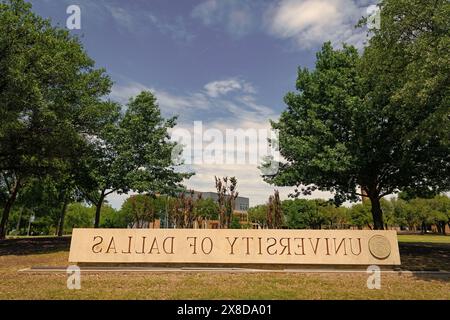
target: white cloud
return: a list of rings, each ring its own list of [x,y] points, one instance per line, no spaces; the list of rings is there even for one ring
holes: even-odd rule
[[[225,135],[227,129],[235,130],[240,129],[253,129],[258,130],[271,128],[268,119],[277,116],[271,108],[258,103],[254,86],[249,82],[236,78],[230,78],[223,80],[212,81],[196,92],[184,94],[169,92],[134,82],[123,85],[115,85],[110,97],[122,103],[128,102],[131,97],[135,96],[144,90],[153,92],[156,96],[162,110],[180,114],[180,122],[176,128],[185,130],[192,133],[194,123],[189,119],[202,120],[207,110],[216,112],[219,108],[223,114],[224,111],[227,116],[211,121],[204,121],[204,130],[217,129]],[[202,191],[214,191],[214,175],[223,176],[236,176],[239,180],[240,189],[243,196],[251,197],[251,204],[264,203],[273,189],[262,180],[257,164],[219,164],[212,165],[204,164],[200,165],[194,164],[189,166],[197,173],[194,177],[186,181],[187,187]],[[229,145],[225,144],[224,154],[244,154],[247,158],[260,156],[258,148],[247,146],[243,148],[237,145],[230,150]],[[108,198],[115,207],[119,207],[125,197],[113,194]],[[285,191],[286,196],[291,191]],[[204,143],[203,148],[209,144]]]
[[[208,0],[198,5],[193,9],[192,14],[193,17],[198,18],[206,25],[210,25],[214,23],[214,17],[217,13],[220,8],[220,4],[215,0]]]
[[[142,91],[150,91],[155,95],[162,111],[171,114],[176,114],[180,115],[181,121],[190,120],[201,120],[206,114],[198,111],[212,112],[218,110],[222,112],[228,112],[227,118],[246,120],[254,120],[267,121],[268,117],[274,116],[273,110],[266,106],[258,104],[255,96],[256,90],[252,84],[246,81],[236,78],[229,78],[231,79],[219,80],[210,82],[204,85],[203,89],[196,92],[184,93],[176,93],[147,86],[143,84],[135,82],[130,82],[124,85],[114,85],[111,93],[110,98],[119,102],[124,105],[128,103],[129,99],[136,96]],[[233,96],[229,95],[233,92]]]
[[[114,85],[110,96],[112,99],[124,104],[128,103],[129,99],[136,96],[143,91],[151,91],[156,97],[159,105],[162,110],[167,112],[174,113],[189,112],[189,110],[200,110],[209,108],[210,104],[205,94],[201,93],[193,93],[182,95],[178,95],[170,93],[168,91],[152,88],[139,83],[134,82],[126,85]]]
[[[188,112],[194,110],[197,112],[200,110],[205,110],[209,108],[209,102],[205,95],[201,93],[196,93],[184,95],[177,95],[170,93],[166,91],[158,90],[153,90],[162,108],[179,112]]]
[[[93,3],[90,7],[96,7],[98,12],[99,8],[108,13],[114,20],[120,30],[135,34],[137,33],[141,35],[149,31],[149,27],[158,31],[162,34],[169,36],[175,40],[185,42],[190,42],[194,37],[186,25],[184,18],[180,16],[170,17],[159,16],[143,7],[139,10],[131,9],[124,9],[123,7],[103,2]]]
[[[242,121],[258,121],[267,122],[276,115],[273,110],[265,106],[256,104],[255,102],[247,102],[241,98],[237,98],[236,100],[223,100],[219,103],[229,112],[233,115],[235,119],[239,119]]]
[[[279,116],[270,108],[258,103],[256,95],[247,92],[255,92],[251,83],[233,78],[211,82],[197,92],[186,94],[177,94],[163,90],[155,89],[135,82],[124,86],[115,86],[111,97],[121,101],[127,101],[131,97],[136,95],[143,90],[149,90],[156,94],[162,110],[170,110],[176,112],[182,112],[184,116],[189,113],[194,119],[201,120],[204,113],[210,109],[219,107],[229,113],[229,117],[203,122],[203,133],[209,129],[217,129],[225,135],[227,129],[235,130],[240,129],[246,130],[251,129],[258,130],[270,128],[269,118],[275,118]],[[288,195],[294,191],[294,187],[279,187],[272,186],[263,181],[260,170],[254,163],[239,164],[235,162],[228,164],[210,164],[206,163],[198,164],[188,164],[189,169],[197,173],[190,179],[185,181],[187,188],[202,191],[214,191],[214,176],[235,176],[238,180],[238,190],[241,196],[250,197],[250,205],[264,204],[275,188],[279,190],[282,199],[288,199]],[[226,158],[229,154],[244,154],[247,159],[254,157],[261,159],[260,149],[251,146],[250,142],[244,147],[236,145],[231,147],[223,140],[224,144],[213,142],[203,142],[201,152],[207,146],[211,145],[215,149],[221,147]],[[121,195],[113,194],[107,198],[114,207],[119,208],[127,195]],[[176,128],[193,134],[193,121],[185,121],[179,123]],[[330,198],[332,194],[325,192],[315,192],[307,198]],[[211,96],[207,88],[214,88]],[[196,150],[191,150],[194,155]]]
[[[232,91],[238,90],[241,89],[241,85],[238,81],[234,80],[224,80],[220,81],[217,81],[211,82],[205,85],[204,87],[207,93],[210,97],[217,97],[220,95],[224,95]]]
[[[253,17],[251,13],[246,9],[238,9],[230,12],[228,16],[228,29],[229,31],[239,35],[244,35],[250,31],[252,27],[253,23]]]
[[[266,12],[266,21],[269,33],[279,38],[293,40],[298,47],[307,49],[320,44],[326,41],[330,41],[335,45],[339,45],[343,42],[355,45],[361,48],[366,37],[365,31],[361,29],[356,29],[355,26],[359,20],[365,13],[367,1],[345,0],[282,0]]]
[[[258,9],[257,2],[244,1],[238,0],[230,0],[226,1],[220,0],[207,0],[194,7],[191,14],[192,17],[200,20],[204,25],[209,26],[219,25],[224,26],[225,31],[231,35],[238,38],[248,34],[257,26],[254,12]]]
[[[105,4],[105,8],[108,10],[112,17],[119,25],[123,27],[130,32],[133,31],[135,23],[135,19],[133,17],[130,13],[130,12],[120,7],[114,6],[109,4]]]
[[[290,198],[287,196],[294,192],[295,187],[277,187],[264,182],[257,164],[251,163],[245,163],[241,164],[236,162],[230,163],[206,163],[204,162],[191,164],[184,166],[184,172],[189,171],[195,172],[194,176],[184,182],[185,186],[189,189],[193,189],[198,191],[211,192],[215,192],[214,181],[214,176],[222,177],[229,176],[227,177],[235,176],[238,180],[238,191],[241,196],[250,198],[250,205],[254,205],[263,204],[267,202],[269,196],[274,193],[274,189],[279,190],[282,200]],[[259,159],[260,154],[258,148],[251,148],[250,144],[246,144],[246,146],[230,145],[223,141],[223,144],[217,141],[209,142],[204,141],[200,149],[191,150],[194,153],[199,150],[200,154],[208,147],[212,145],[217,151],[219,147],[223,151],[224,157],[232,156],[236,156],[240,153],[245,153],[248,160],[255,154]],[[270,128],[270,124],[261,122],[241,121],[235,119],[235,121],[224,122],[219,120],[209,123],[204,123],[203,132],[213,128],[225,133],[228,128],[234,130],[241,129],[246,130],[253,129],[258,130]],[[305,198],[321,198],[328,199],[332,196],[331,193],[317,191]],[[176,127],[192,134],[193,134],[193,128],[187,124],[184,124]],[[113,203],[121,203],[123,197],[116,195],[111,196]]]
[[[111,98],[116,101],[122,104],[124,104],[128,103],[129,99],[136,96],[137,95],[142,91],[152,91],[152,89],[141,84],[136,82],[134,83],[130,83],[126,85],[114,85],[111,92],[110,97]]]
[[[241,37],[256,31],[263,31],[278,38],[292,40],[296,47],[302,49],[308,49],[321,44],[326,41],[330,41],[335,45],[339,45],[343,42],[362,48],[366,39],[366,31],[362,28],[355,28],[356,23],[366,14],[366,8],[371,4],[375,4],[379,1],[363,0],[280,0],[271,2],[234,0],[225,1],[215,0],[207,0],[195,6],[190,16],[199,20],[207,27],[219,26],[232,36]]]
[[[150,21],[161,33],[165,35],[169,35],[172,39],[177,40],[188,42],[194,39],[194,35],[190,32],[186,26],[185,21],[180,15],[171,20],[160,18],[153,14],[150,13],[147,15]]]
[[[238,98],[238,101],[242,102],[243,104],[247,106],[252,110],[262,115],[266,118],[267,118],[274,115],[274,113],[272,109],[266,106],[257,103],[255,97],[251,95],[246,95]]]
[[[245,93],[255,93],[256,91],[252,84],[246,82],[242,80],[234,79],[225,79],[227,80],[214,81],[209,83],[204,86],[207,94],[211,97],[216,98],[221,95],[225,95],[233,91],[241,91]]]
[[[229,176],[227,177],[235,176],[238,181],[238,185],[237,190],[241,196],[250,198],[250,205],[253,206],[266,203],[269,197],[276,189],[280,191],[280,196],[282,200],[289,199],[288,195],[294,192],[295,187],[278,187],[270,185],[263,181],[259,170],[256,166],[247,164],[240,165],[236,164],[225,164],[221,165],[213,164],[204,164],[200,165],[191,165],[196,174],[185,182],[186,188],[206,192],[215,192],[214,181],[214,176],[222,177]],[[128,195],[111,194],[107,199],[114,208],[119,208]],[[333,195],[328,192],[315,191],[310,196],[303,196],[301,197],[311,199],[315,198],[330,199]]]

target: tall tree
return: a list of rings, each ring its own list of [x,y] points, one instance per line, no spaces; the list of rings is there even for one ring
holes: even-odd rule
[[[266,206],[267,208],[267,217],[266,219],[268,228],[273,229],[277,229],[281,228],[283,224],[282,211],[282,203],[281,203],[278,190],[274,190],[274,195],[270,195]]]
[[[372,229],[373,225],[371,217],[371,211],[370,206],[368,202],[364,202],[352,206],[350,209],[350,216],[352,221],[352,225],[357,227],[359,229],[367,228]]]
[[[283,200],[282,205],[283,212],[285,216],[286,222],[287,227],[295,229],[305,229],[303,228],[321,229],[322,225],[326,222],[325,214],[323,212],[322,208],[325,206],[326,202],[322,200],[316,199],[312,200],[304,199],[295,199]]]
[[[380,157],[388,156],[379,182],[385,185],[386,192],[392,192],[399,189],[417,197],[432,197],[436,194],[450,189],[450,22],[450,2],[443,0],[425,1],[385,0],[380,3],[381,9],[381,29],[373,29],[373,36],[363,54],[360,72],[364,77],[366,97],[365,101],[369,109],[379,112],[377,126],[382,127],[378,132],[380,138],[377,147],[383,150]]]
[[[176,125],[176,118],[164,119],[157,104],[156,98],[149,92],[142,92],[128,103],[125,114],[112,120],[100,133],[91,139],[91,152],[86,154],[83,160],[86,167],[85,185],[79,186],[86,198],[96,206],[95,227],[99,226],[102,205],[106,197],[113,192],[122,193],[127,193],[132,190],[137,192],[153,194],[157,193],[170,194],[175,190],[182,188],[181,183],[185,178],[189,178],[191,174],[177,172],[174,166],[172,156],[176,144],[170,141],[168,130]]]
[[[450,19],[450,4],[447,0],[425,1],[386,0],[381,2],[381,28],[373,31],[373,35],[361,58],[355,48],[346,46],[341,50],[334,50],[328,42],[317,55],[316,70],[299,69],[296,93],[288,93],[285,98],[288,108],[272,126],[280,132],[280,151],[286,160],[276,175],[265,179],[278,185],[303,185],[300,191],[307,194],[316,189],[335,192],[335,202],[340,203],[346,200],[354,201],[365,194],[370,200],[374,229],[384,229],[384,224],[380,198],[403,189],[422,193],[431,190],[435,193],[450,189],[450,108]]]
[[[201,198],[197,198],[195,202],[195,206],[194,211],[197,222],[197,224],[199,228],[203,228],[204,225],[207,225],[208,220],[217,219],[218,217],[219,207],[217,203],[217,202],[210,198],[205,199]]]
[[[98,115],[102,108],[96,108],[102,103],[100,98],[109,92],[112,83],[102,70],[94,68],[94,61],[88,57],[79,41],[63,29],[52,27],[49,21],[34,14],[31,10],[31,5],[21,0],[5,0],[0,3],[0,120],[0,183],[7,194],[3,209],[0,225],[0,239],[6,236],[6,227],[11,209],[23,185],[32,177],[51,174],[59,170],[65,161],[79,156],[79,147],[85,143],[83,134],[90,134],[98,125]]]
[[[232,216],[234,211],[235,205],[235,200],[238,196],[237,188],[237,179],[234,177],[223,177],[222,179],[215,176],[215,184],[217,192],[218,197],[219,213],[219,228],[230,228],[232,220]]]
[[[188,192],[180,192],[176,198],[173,206],[172,207],[172,217],[173,225],[177,228],[192,228],[195,218],[195,204],[194,191],[192,190]]]
[[[252,207],[248,209],[248,218],[252,223],[257,224],[259,228],[263,229],[263,228],[267,227],[267,205],[265,204],[263,205],[259,205]]]
[[[274,191],[273,202],[274,222],[274,227],[275,229],[279,229],[282,227],[283,223],[282,203],[281,202],[278,189]]]
[[[128,198],[122,205],[120,214],[133,224],[133,228],[142,228],[149,227],[154,224],[156,219],[164,212],[166,199],[163,197],[156,197],[151,195],[145,194],[141,194],[139,195],[133,195]]]

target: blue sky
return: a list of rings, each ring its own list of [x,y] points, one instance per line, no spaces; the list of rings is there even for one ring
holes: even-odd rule
[[[362,48],[366,37],[366,30],[353,28],[359,18],[366,14],[366,8],[377,1],[355,0],[280,0],[276,1],[256,0],[252,1],[240,0],[132,0],[32,0],[33,10],[42,16],[51,18],[53,23],[65,27],[68,15],[65,11],[69,5],[78,5],[81,9],[81,30],[71,30],[72,33],[79,36],[87,51],[100,67],[104,67],[115,83],[110,97],[125,104],[129,98],[143,90],[151,90],[157,97],[164,116],[179,115],[179,127],[192,131],[193,121],[202,121],[205,127],[222,129],[227,128],[269,128],[269,119],[276,119],[284,108],[283,97],[288,91],[294,90],[298,66],[312,68],[315,60],[315,53],[326,40],[338,46],[344,41]],[[191,168],[198,174],[186,183],[188,187],[203,191],[214,191],[214,176],[237,176],[241,195],[250,197],[251,205],[264,203],[274,188],[263,182],[255,165],[195,165]],[[112,195],[109,200],[115,207],[119,207],[125,196]],[[292,188],[281,188],[281,194],[285,199]],[[319,192],[312,196],[328,198],[328,194]]]

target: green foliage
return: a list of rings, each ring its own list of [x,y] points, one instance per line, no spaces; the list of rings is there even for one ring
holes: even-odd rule
[[[86,184],[82,190],[86,197],[99,208],[106,196],[114,192],[127,193],[132,190],[141,193],[172,193],[181,188],[182,180],[192,175],[174,171],[172,160],[172,153],[176,144],[170,141],[168,130],[175,126],[175,117],[167,120],[162,117],[154,95],[149,92],[142,92],[128,103],[125,114],[121,117],[113,118],[111,123],[102,130],[92,144],[92,151],[83,159],[90,176],[85,178]],[[100,220],[100,211],[96,215],[96,226]]]
[[[364,228],[368,228],[372,229],[373,227],[373,222],[371,214],[371,207],[370,203],[366,202],[365,202],[361,204],[357,204],[351,207],[350,212],[350,214],[352,225],[360,229]]]
[[[102,214],[100,222],[100,227],[103,228],[126,228],[130,225],[131,221],[127,215],[123,214],[121,210],[117,210],[113,208],[109,205],[107,204],[103,204],[102,209]],[[94,207],[92,207],[92,211],[94,211]]]
[[[232,218],[230,226],[230,229],[241,229],[242,227],[240,223],[239,217],[235,215],[233,215]]]
[[[235,200],[239,194],[236,189],[237,185],[237,179],[234,177],[227,177],[219,178],[215,176],[215,185],[217,192],[218,197],[219,213],[219,228],[230,228],[233,213],[235,206]]]
[[[9,220],[8,229],[12,231],[16,234],[26,234],[28,230],[28,220],[31,215],[35,215],[35,220],[32,225],[32,229],[35,234],[46,234],[53,233],[58,227],[59,218],[63,207],[64,197],[63,193],[53,179],[47,176],[39,179],[35,178],[30,179],[24,184],[12,210]]]
[[[73,228],[88,228],[92,227],[93,221],[95,216],[95,212],[96,208],[93,206],[87,206],[82,203],[72,203],[68,205],[66,214],[65,221],[64,229],[65,233],[70,234]],[[117,211],[108,204],[104,204],[102,209],[103,213],[102,219],[99,227],[106,228],[126,228],[129,222],[126,218],[121,211]]]
[[[323,205],[319,206],[319,211],[324,219],[324,228],[333,229],[346,229],[352,225],[349,209],[343,206],[337,207],[332,204]]]
[[[416,224],[420,224],[421,231],[425,233],[430,225],[436,225],[440,233],[445,233],[445,225],[450,223],[450,200],[447,196],[439,195],[431,199],[423,199],[419,198],[413,199],[408,203],[409,207],[409,211],[411,211],[417,222]]]
[[[282,227],[284,222],[283,220],[282,213],[282,205],[280,199],[278,190],[275,190],[274,195],[269,196],[269,198],[267,204],[267,224],[268,228],[273,229],[278,229]]]
[[[252,207],[248,209],[248,216],[249,220],[253,223],[259,224],[260,227],[263,228],[267,226],[267,205],[257,205],[259,206]]]
[[[335,202],[340,203],[346,200],[355,201],[360,194],[358,190],[360,186],[371,200],[374,225],[377,230],[383,228],[383,218],[379,200],[384,196],[402,190],[418,195],[438,193],[450,189],[450,142],[450,54],[450,3],[446,0],[429,1],[385,0],[381,3],[381,30],[373,30],[373,36],[361,57],[355,48],[345,45],[342,50],[334,50],[328,42],[317,55],[315,70],[299,69],[296,86],[297,92],[290,92],[284,97],[288,108],[272,126],[280,132],[279,143],[281,155],[286,159],[275,176],[266,177],[267,181],[283,186],[303,185],[302,193],[307,194],[316,189],[335,192]]]
[[[394,214],[394,207],[392,201],[382,198],[380,201],[381,208],[383,212],[384,220],[383,218],[385,226],[391,225],[395,225],[396,224],[396,220]]]
[[[341,202],[352,196],[352,191],[356,190],[357,157],[355,153],[357,141],[351,141],[355,137],[350,133],[358,131],[357,111],[363,109],[361,95],[361,84],[356,72],[356,66],[359,60],[358,53],[355,48],[346,46],[342,51],[335,51],[328,42],[317,55],[316,67],[314,71],[299,69],[296,87],[299,93],[290,92],[285,97],[285,102],[288,107],[282,114],[278,122],[273,122],[272,126],[280,131],[280,152],[289,161],[280,167],[278,174],[266,179],[279,185],[295,185],[299,183],[309,187],[302,190],[305,194],[315,189],[337,191],[336,201]]]
[[[199,221],[199,217],[196,217],[195,212],[195,203],[199,200],[195,196],[194,191],[188,192],[180,192],[177,197],[170,202],[171,205],[170,210],[170,225],[172,225],[176,228],[193,228],[196,220]]]
[[[373,35],[361,56],[354,47],[344,45],[341,50],[336,50],[327,42],[318,53],[314,70],[299,69],[295,92],[285,94],[287,108],[272,126],[280,132],[279,149],[285,160],[277,174],[265,179],[277,185],[304,185],[297,193],[309,194],[316,189],[334,192],[336,204],[358,200],[360,187],[371,201],[349,208],[332,206],[318,200],[287,200],[282,203],[283,219],[280,210],[273,210],[274,197],[269,206],[258,206],[249,210],[249,219],[264,226],[280,226],[284,220],[289,228],[339,228],[351,225],[361,228],[369,226],[378,229],[392,225],[425,232],[434,224],[441,233],[450,222],[449,198],[438,194],[450,189],[450,54],[450,3],[446,0],[425,1],[415,0],[383,0],[380,4],[382,10],[381,29],[372,30]],[[183,180],[191,175],[175,172],[172,161],[175,144],[169,140],[169,130],[175,126],[176,118],[163,119],[154,94],[144,91],[129,101],[124,112],[119,104],[104,99],[113,84],[103,69],[97,69],[78,39],[32,12],[31,5],[22,0],[2,0],[0,4],[0,201],[3,209],[0,226],[0,238],[4,237],[8,228],[18,234],[26,233],[30,215],[36,216],[31,231],[38,234],[51,234],[62,225],[67,233],[74,227],[100,226],[121,227],[153,221],[170,207],[176,212],[176,225],[192,226],[193,222],[219,218],[221,227],[236,225],[232,214],[236,195],[236,178],[215,179],[220,201],[184,199],[182,205],[174,199],[141,195],[130,198],[119,213],[105,203],[105,197],[114,192],[122,193],[177,194]],[[398,199],[387,201],[382,197],[403,190]],[[77,192],[96,207],[69,202],[82,200]]]
[[[167,197],[156,197],[149,195],[145,194],[131,195],[122,205],[120,212],[122,219],[137,228],[147,227],[157,219],[161,217],[165,212],[167,205]]]
[[[319,209],[321,204],[322,204],[320,200],[292,199],[294,200],[284,200],[282,203],[283,212],[286,217],[286,223],[289,228],[296,229],[304,229],[308,228],[315,229],[320,229],[325,222],[326,221],[322,211]]]
[[[319,199],[307,200],[309,199],[294,199],[292,200],[284,200],[282,203],[283,220],[288,228],[297,229],[315,229],[319,228],[330,229],[346,229],[353,227],[360,229],[373,229],[374,225],[371,213],[371,203],[367,201],[347,207],[337,207],[330,203]],[[385,217],[386,228],[398,227],[402,229],[407,229],[413,231],[421,230],[423,232],[429,231],[432,225],[436,226],[436,230],[440,233],[444,233],[446,224],[450,227],[450,197],[443,195],[438,195],[431,199],[415,198],[408,201],[397,198],[393,198],[388,200],[382,199],[381,204]],[[257,223],[263,228],[267,227],[267,205],[259,205],[248,209],[249,219],[252,223]]]
[[[80,203],[73,203],[68,205],[65,220],[65,224],[64,229],[66,233],[71,233],[73,228],[87,228],[92,227],[95,211],[93,207],[88,207],[84,204]]]
[[[362,57],[361,71],[364,76],[367,93],[367,107],[377,114],[378,121],[373,131],[378,134],[379,139],[376,143],[377,155],[383,160],[383,183],[388,193],[398,189],[405,191],[414,197],[431,197],[450,188],[449,160],[450,116],[450,57],[448,53],[450,49],[450,3],[446,0],[427,1],[413,0],[384,0],[381,4],[381,30],[373,30],[373,35]]]
[[[76,161],[83,152],[86,142],[86,134],[92,134],[100,126],[104,115],[102,97],[109,93],[111,82],[102,69],[95,69],[93,60],[89,58],[78,39],[71,36],[67,30],[52,27],[49,21],[38,16],[31,11],[31,5],[21,0],[8,0],[0,2],[0,120],[0,185],[7,195],[0,225],[0,238],[5,236],[9,213],[21,189],[31,179],[57,174],[70,163]]]
[[[217,202],[210,198],[206,199],[198,199],[195,203],[194,212],[195,216],[200,218],[202,219],[213,220],[217,220],[219,215],[219,207],[217,203]]]
[[[151,192],[172,193],[177,189],[181,188],[180,181],[192,175],[175,172],[173,168],[172,154],[177,143],[169,141],[170,137],[168,131],[176,125],[176,118],[164,119],[161,115],[159,107],[153,94],[149,92],[143,92],[131,100],[127,107],[124,117],[120,123],[118,135],[114,137],[119,141],[116,147],[120,161],[124,163],[128,169],[125,173],[125,180],[128,186],[121,188],[122,190],[131,189],[138,192]]]

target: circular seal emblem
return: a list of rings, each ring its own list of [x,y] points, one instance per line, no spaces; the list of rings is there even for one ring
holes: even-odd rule
[[[388,257],[390,255],[391,251],[391,247],[389,242],[387,238],[381,235],[375,235],[369,239],[369,249],[372,255],[376,258],[380,259],[384,259]]]

